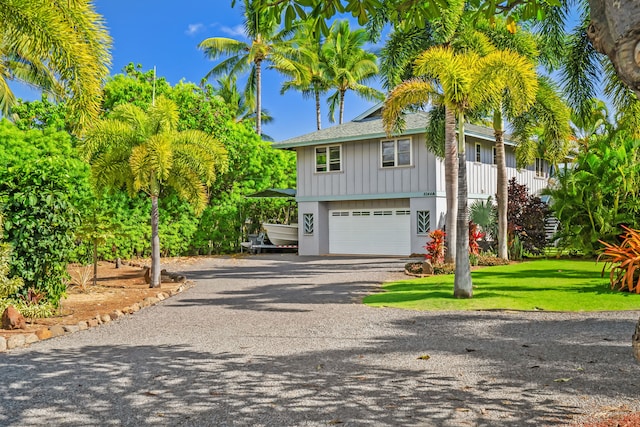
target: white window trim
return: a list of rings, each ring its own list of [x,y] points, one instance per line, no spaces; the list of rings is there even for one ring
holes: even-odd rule
[[[335,173],[342,172],[343,168],[343,161],[342,144],[333,144],[329,145],[316,146],[313,148],[314,160],[314,169],[315,173],[321,174],[330,173]],[[339,154],[340,164],[338,170],[330,170],[330,156],[329,152],[332,147],[339,147]],[[317,148],[326,148],[326,171],[318,171],[317,168],[318,165],[317,160]]]
[[[379,148],[379,167],[383,169],[387,169],[409,167],[413,167],[413,144],[412,137],[407,136],[405,137],[400,137],[389,139],[385,139],[380,141]],[[398,140],[409,140],[409,151],[410,157],[409,164],[405,165],[398,165]],[[383,166],[383,142],[394,142],[394,166]]]
[[[481,163],[481,157],[482,147],[480,143],[475,143],[474,150],[474,162],[477,163]],[[479,156],[480,158],[480,159],[478,158]]]

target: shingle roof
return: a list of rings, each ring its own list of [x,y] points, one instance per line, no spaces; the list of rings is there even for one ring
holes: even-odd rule
[[[387,136],[383,129],[381,107],[373,109],[349,122],[306,134],[283,141],[272,143],[274,148],[289,148],[361,140],[383,138]],[[405,129],[402,134],[407,135],[424,133],[428,122],[428,114],[424,112],[417,112],[404,115]],[[465,124],[465,134],[479,138],[493,141],[493,130],[488,128],[469,124]],[[511,144],[506,139],[504,143]]]

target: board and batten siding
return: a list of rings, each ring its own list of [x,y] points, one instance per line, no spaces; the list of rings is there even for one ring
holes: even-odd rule
[[[298,170],[297,197],[364,196],[425,192],[434,192],[436,187],[436,158],[426,148],[423,136],[412,135],[412,166],[388,168],[381,168],[380,139],[373,139],[329,145],[342,145],[342,170],[334,172],[315,172],[315,146],[297,147],[297,164]]]
[[[497,167],[493,162],[493,143],[489,141],[472,138],[467,138],[466,151],[467,167],[468,187],[470,195],[479,196],[483,195],[495,197],[497,189]],[[545,171],[547,172],[544,177],[540,177],[536,176],[534,164],[518,170],[516,167],[516,162],[515,147],[511,145],[505,145],[505,157],[507,169],[507,179],[509,180],[515,177],[518,183],[527,185],[530,194],[539,194],[542,189],[548,186],[548,165],[545,161]],[[480,144],[481,148],[481,162],[476,162],[476,144]],[[441,167],[443,174],[445,167]]]

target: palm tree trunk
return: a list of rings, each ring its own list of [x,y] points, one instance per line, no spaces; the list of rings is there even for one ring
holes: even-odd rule
[[[471,298],[473,293],[469,257],[469,223],[467,177],[465,141],[464,128],[464,114],[459,112],[458,119],[458,203],[457,225],[456,248],[456,259],[454,285],[454,297],[459,298]]]
[[[320,94],[319,90],[315,89],[314,92],[315,94],[316,112],[317,130],[321,130],[321,103]]]
[[[261,137],[261,60],[256,60],[256,133]]]
[[[497,253],[498,257],[503,259],[508,260],[508,228],[507,220],[508,198],[508,185],[506,163],[505,154],[503,120],[501,110],[496,110],[494,114],[493,122],[494,130],[497,168],[497,190],[496,195],[498,210],[498,220]]]
[[[151,211],[151,227],[152,235],[151,239],[152,259],[151,265],[150,286],[152,288],[159,288],[161,285],[160,262],[160,246],[158,230],[159,217],[158,204],[158,196],[152,194],[151,199],[152,204]]]
[[[456,259],[456,219],[458,204],[457,192],[458,188],[458,181],[457,146],[455,126],[455,114],[449,109],[445,107],[445,189],[447,208],[445,220],[446,228],[445,242],[446,242],[445,262],[451,264],[455,263]]]
[[[345,92],[347,92],[343,90],[340,90],[339,112],[339,124],[343,124],[344,104]]]

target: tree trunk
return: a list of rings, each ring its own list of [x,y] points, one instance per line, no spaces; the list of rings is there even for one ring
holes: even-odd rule
[[[469,223],[467,177],[465,141],[464,128],[464,116],[461,112],[458,116],[458,198],[457,225],[456,248],[456,259],[454,285],[454,297],[459,298],[471,298],[473,293],[469,257]]]
[[[498,234],[497,239],[498,243],[497,252],[497,256],[508,261],[508,227],[507,220],[508,198],[508,185],[506,164],[505,153],[504,140],[503,119],[500,110],[494,111],[494,130],[497,170],[497,192],[496,196],[498,209]]]
[[[151,240],[152,257],[150,277],[150,288],[159,288],[161,285],[160,253],[160,246],[158,230],[159,217],[158,204],[158,196],[152,195],[151,198],[152,203],[151,212],[151,229],[152,233]]]
[[[343,122],[344,107],[344,103],[345,93],[347,91],[340,90],[339,110],[339,124],[342,124]]]
[[[456,228],[456,220],[458,204],[458,197],[457,193],[458,187],[458,171],[457,146],[455,126],[455,114],[449,109],[445,107],[445,158],[444,162],[445,172],[445,190],[447,209],[445,220],[446,227],[445,244],[446,248],[445,257],[445,262],[452,264],[456,262]]]
[[[640,3],[636,0],[619,0],[615,1],[605,0],[589,0],[591,21],[587,33],[597,51],[606,54],[614,66],[619,78],[640,97]]]
[[[97,273],[98,267],[97,250],[98,244],[97,239],[94,239],[93,242],[93,286],[96,287],[97,285]]]
[[[321,104],[320,93],[317,89],[313,92],[315,93],[316,115],[317,127],[317,130],[321,130]]]
[[[262,135],[261,130],[261,60],[256,60],[256,133],[260,136]]]

